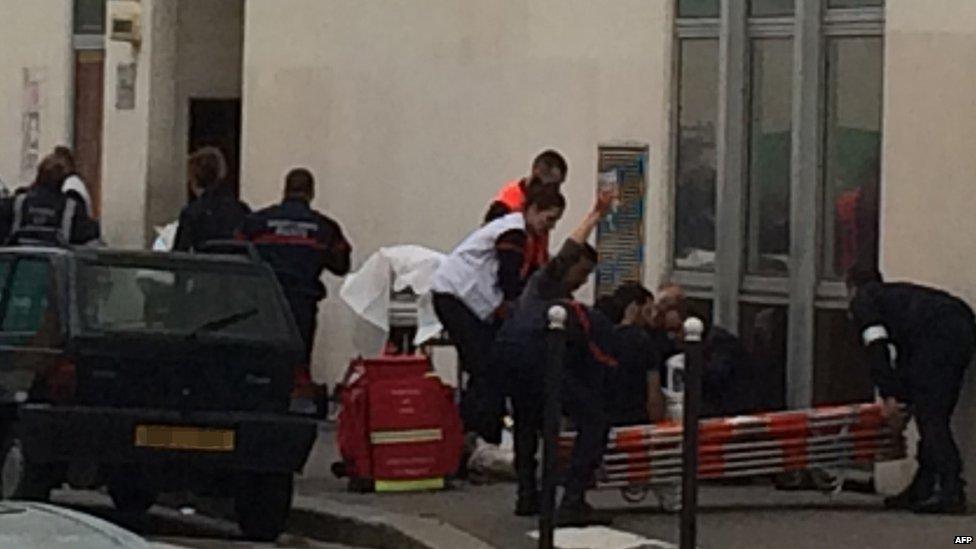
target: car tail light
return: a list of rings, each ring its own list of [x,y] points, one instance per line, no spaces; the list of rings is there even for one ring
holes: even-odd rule
[[[72,361],[64,359],[60,359],[50,368],[46,371],[45,378],[48,398],[54,403],[64,403],[72,400],[75,395],[77,386],[77,377],[76,366]]]

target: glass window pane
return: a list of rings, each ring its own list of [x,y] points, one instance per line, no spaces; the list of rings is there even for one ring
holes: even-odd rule
[[[49,293],[52,283],[49,264],[45,261],[37,260],[22,260],[17,262],[9,284],[2,324],[2,332],[23,333],[35,333],[39,331],[46,320],[52,327],[57,325],[48,313],[52,312],[49,308]]]
[[[794,14],[795,0],[752,0],[750,6],[750,15],[757,17],[786,16],[790,16]]]
[[[675,266],[680,269],[710,270],[714,267],[715,245],[716,158],[716,128],[718,112],[718,41],[714,39],[681,40],[680,49],[678,155],[676,171],[675,214]]]
[[[679,0],[678,5],[678,17],[711,17],[715,18],[719,17],[719,0]]]
[[[759,39],[752,42],[752,58],[750,124],[748,249],[748,271],[752,273],[784,274],[788,272],[790,191],[790,168],[791,158],[793,48],[791,39]]]
[[[106,0],[74,0],[74,34],[104,34],[106,12]]]
[[[816,406],[868,401],[873,400],[873,387],[871,379],[869,362],[856,330],[843,309],[832,310],[820,309],[815,312],[814,371],[814,402]]]
[[[842,8],[882,7],[886,4],[884,0],[829,0],[828,7],[832,9]]]
[[[878,259],[879,172],[882,104],[882,58],[883,46],[881,37],[844,37],[830,39],[828,43],[825,154],[825,207],[823,272],[827,279],[841,279],[846,270],[858,260],[875,265]]]
[[[741,374],[742,380],[738,384],[740,391],[749,393],[748,401],[752,402],[751,409],[759,411],[781,410],[785,408],[786,385],[787,331],[788,316],[786,307],[779,305],[763,305],[748,303],[740,303],[740,339],[748,354],[747,369]]]

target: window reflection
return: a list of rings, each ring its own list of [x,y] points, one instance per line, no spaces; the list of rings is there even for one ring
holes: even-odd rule
[[[714,267],[715,247],[716,161],[716,125],[718,112],[718,41],[714,39],[692,39],[680,41],[678,158],[676,172],[675,211],[675,267],[682,269],[710,270]]]
[[[882,92],[882,39],[878,37],[844,37],[831,39],[828,43],[825,182],[825,213],[827,221],[824,225],[824,276],[829,279],[841,279],[848,268],[857,261],[876,264],[878,259],[879,186]]]
[[[748,242],[749,272],[755,274],[765,273],[774,274],[786,273],[789,267],[790,177],[792,117],[792,99],[791,88],[793,64],[792,39],[761,39],[753,41],[752,51],[749,188],[749,237]]]

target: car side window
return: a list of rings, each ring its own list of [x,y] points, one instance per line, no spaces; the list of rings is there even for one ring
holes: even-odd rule
[[[0,258],[0,290],[6,287],[7,277],[10,271],[10,268],[12,263],[10,259],[6,258]]]
[[[37,259],[22,259],[14,263],[12,271],[8,262],[5,267],[0,267],[0,274],[4,279],[0,331],[5,334],[37,334],[41,332],[50,333],[57,330],[56,314],[51,305],[51,292],[53,285],[51,266],[48,261]]]

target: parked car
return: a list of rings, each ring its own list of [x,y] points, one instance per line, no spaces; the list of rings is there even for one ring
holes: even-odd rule
[[[201,496],[232,497],[244,535],[257,540],[274,540],[284,528],[292,501],[294,472],[302,470],[316,436],[316,424],[310,418],[289,414],[293,369],[303,360],[302,342],[284,297],[270,268],[250,256],[167,254],[99,249],[5,248],[0,250],[0,454],[3,496],[43,501],[63,482],[80,489],[106,486],[118,510],[144,513],[162,492],[190,492]]]

